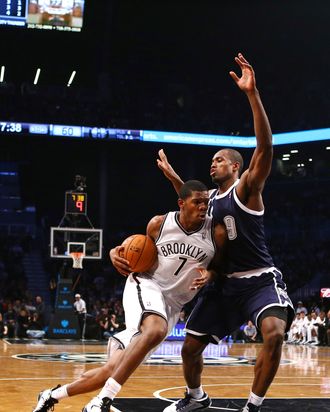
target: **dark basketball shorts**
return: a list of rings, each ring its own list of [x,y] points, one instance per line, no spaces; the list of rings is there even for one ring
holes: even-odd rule
[[[294,317],[294,309],[291,301],[286,292],[286,286],[282,278],[282,274],[279,270],[275,269],[271,272],[263,273],[257,276],[252,276],[248,278],[226,278],[223,283],[221,288],[217,288],[213,286],[206,287],[201,294],[186,323],[186,332],[198,336],[211,335],[211,341],[218,342],[223,338],[230,334],[248,320],[251,320],[258,327],[258,321],[263,312],[268,309],[282,307],[288,310],[286,330],[288,330]]]

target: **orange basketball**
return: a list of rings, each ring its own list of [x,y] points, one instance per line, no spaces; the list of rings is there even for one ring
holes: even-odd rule
[[[130,262],[130,266],[133,272],[141,272],[148,271],[152,267],[156,260],[157,256],[157,249],[155,244],[152,239],[148,236],[140,234],[136,234],[130,236],[124,240],[122,244],[125,248],[120,255]]]

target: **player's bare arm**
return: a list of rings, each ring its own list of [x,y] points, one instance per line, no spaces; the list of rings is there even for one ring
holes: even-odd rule
[[[162,170],[166,178],[170,180],[172,183],[178,195],[183,183],[184,183],[180,177],[174,170],[170,163],[169,163],[166,155],[163,149],[162,149],[158,151],[159,159],[157,159],[157,163],[158,167]]]
[[[214,256],[212,260],[209,265],[208,270],[215,270],[216,268],[217,274],[221,274],[219,272],[219,268],[221,268],[223,263],[224,257],[226,253],[227,244],[228,236],[226,228],[223,224],[217,224],[215,225],[214,230],[214,239],[216,246],[216,251]]]
[[[150,220],[147,226],[146,233],[147,235],[153,239],[155,242],[158,237],[161,226],[165,218],[165,215],[156,215]]]
[[[237,188],[237,192],[239,197],[244,204],[251,209],[260,210],[263,208],[261,194],[266,180],[270,172],[271,168],[273,152],[272,141],[272,133],[268,118],[262,103],[259,92],[256,86],[255,74],[253,68],[240,52],[235,59],[241,70],[241,77],[238,77],[235,72],[231,71],[230,74],[237,85],[247,96],[250,104],[253,116],[257,144],[248,169],[242,174],[240,183]]]

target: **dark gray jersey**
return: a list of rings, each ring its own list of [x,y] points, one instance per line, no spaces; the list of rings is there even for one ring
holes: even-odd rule
[[[218,195],[217,190],[211,191],[209,206],[209,215],[213,216],[215,223],[221,223],[225,225],[228,233],[228,254],[225,265],[225,273],[230,274],[238,272],[244,272],[256,269],[265,268],[274,266],[273,260],[266,245],[265,238],[263,218],[264,211],[256,211],[249,209],[241,203],[237,196],[235,188],[239,181],[237,181],[224,193]]]

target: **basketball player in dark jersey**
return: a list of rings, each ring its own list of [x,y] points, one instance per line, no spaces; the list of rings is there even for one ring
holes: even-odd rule
[[[243,167],[243,161],[240,153],[232,149],[220,149],[212,159],[210,173],[213,182],[218,188],[210,192],[209,213],[217,222],[226,224],[228,239],[228,250],[225,265],[219,269],[224,275],[214,289],[206,289],[194,308],[186,324],[186,336],[182,351],[184,377],[187,384],[187,390],[184,398],[167,407],[163,412],[182,412],[207,409],[212,402],[202,388],[201,379],[203,367],[203,351],[209,342],[218,342],[231,333],[249,319],[260,329],[263,340],[263,346],[256,361],[254,378],[250,395],[242,411],[259,411],[267,391],[275,376],[280,362],[284,334],[291,324],[294,314],[292,303],[287,294],[280,270],[275,267],[271,256],[266,246],[263,221],[264,207],[262,197],[263,188],[271,169],[273,151],[272,146],[272,134],[269,122],[257,89],[253,68],[242,55],[238,54],[235,60],[241,70],[241,78],[234,72],[229,73],[239,88],[246,94],[252,111],[257,144],[247,170],[239,177]],[[182,184],[182,180],[176,173],[168,162],[164,152],[160,149],[157,161],[159,167],[178,191]]]

